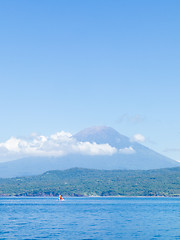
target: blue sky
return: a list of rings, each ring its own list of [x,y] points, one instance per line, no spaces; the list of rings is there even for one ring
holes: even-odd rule
[[[180,160],[180,113],[179,109],[180,97],[180,2],[175,0],[170,1],[162,0],[157,1],[109,0],[66,1],[44,0],[34,1],[5,0],[0,2],[0,27],[1,31],[0,46],[0,101],[1,105],[0,132],[0,142],[4,142],[11,137],[23,137],[35,133],[43,135],[49,135],[62,130],[73,134],[84,128],[92,126],[105,125],[113,127],[122,134],[130,137],[138,133],[145,137],[145,145],[159,152],[176,160]]]

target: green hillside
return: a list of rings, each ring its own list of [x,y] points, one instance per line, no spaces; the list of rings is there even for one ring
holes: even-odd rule
[[[17,196],[57,196],[59,193],[65,196],[136,196],[180,196],[180,167],[176,168],[172,168],[153,170],[112,170],[114,171],[106,170],[95,170],[74,168],[72,169],[61,171],[58,170],[54,171],[49,171],[41,175],[28,177],[0,179],[0,195]]]

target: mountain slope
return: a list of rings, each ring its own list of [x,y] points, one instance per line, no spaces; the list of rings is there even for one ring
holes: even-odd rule
[[[92,128],[88,128],[78,133],[74,136],[78,141],[82,141],[95,142],[101,144],[108,143],[113,147],[114,147],[118,149],[128,148],[130,147],[136,151],[132,154],[116,154],[111,157],[112,161],[111,163],[115,166],[113,162],[114,160],[116,165],[117,166],[122,169],[122,168],[127,169],[154,169],[159,168],[174,167],[179,165],[179,163],[156,152],[136,142],[133,142],[127,137],[118,133],[117,131],[112,128],[108,127],[94,127]]]

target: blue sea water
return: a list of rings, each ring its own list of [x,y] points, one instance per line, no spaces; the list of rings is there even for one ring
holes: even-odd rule
[[[65,198],[65,201],[60,201],[56,198],[8,198],[2,197],[0,200],[0,239],[19,239],[43,239],[80,240],[84,239],[99,240],[117,240],[115,239],[131,240],[135,239],[142,240],[153,240],[158,239],[167,240],[180,239],[180,198],[109,198],[111,197],[103,198],[98,197],[88,198]]]

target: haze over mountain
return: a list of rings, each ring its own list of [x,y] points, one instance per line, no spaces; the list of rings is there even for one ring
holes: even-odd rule
[[[0,163],[0,177],[12,177],[39,174],[49,170],[62,170],[75,167],[112,170],[115,169],[126,169],[135,170],[140,169],[142,170],[175,167],[180,165],[179,163],[156,152],[138,143],[131,140],[127,136],[122,135],[112,128],[103,126],[104,127],[96,127],[88,128],[70,137],[69,141],[73,143],[73,145],[67,145],[66,148],[68,153],[61,156],[40,156],[28,157],[8,162]],[[72,148],[71,151],[68,152],[68,148]],[[64,145],[61,142],[60,145]]]

